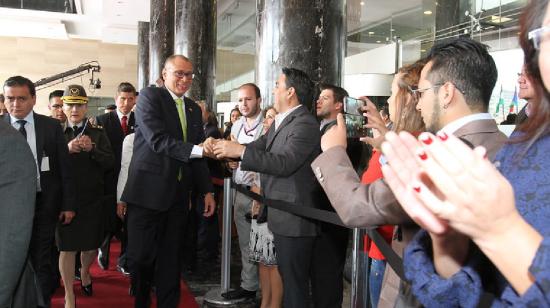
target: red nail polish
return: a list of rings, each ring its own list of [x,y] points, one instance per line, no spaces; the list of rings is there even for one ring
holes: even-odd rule
[[[440,140],[442,141],[446,141],[448,139],[448,135],[444,132],[439,132],[437,135]]]
[[[418,186],[414,186],[413,188],[415,192],[419,193],[420,191],[420,187]]]
[[[422,151],[418,153],[419,158],[422,160],[426,160],[428,158],[427,154],[423,151]]]
[[[421,140],[424,144],[429,145],[433,142],[433,139],[428,135],[424,135],[422,139]]]

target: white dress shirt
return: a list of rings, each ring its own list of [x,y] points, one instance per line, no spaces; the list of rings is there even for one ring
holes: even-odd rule
[[[277,130],[279,126],[287,116],[297,109],[303,105],[301,104],[298,105],[282,113],[280,113],[275,116],[275,120],[274,124],[275,126],[275,130]]]
[[[133,147],[135,135],[133,132],[125,137],[123,142],[122,149],[121,163],[121,167],[118,178],[117,185],[117,202],[123,202],[120,200],[128,178],[129,167],[131,160],[133,152]]]

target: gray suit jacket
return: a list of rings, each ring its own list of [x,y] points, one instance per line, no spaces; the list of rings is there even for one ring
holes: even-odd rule
[[[2,280],[0,284],[0,307],[9,307],[12,303],[15,290],[28,287],[29,291],[33,290],[34,285],[22,286],[18,282],[23,281],[30,282],[26,279],[21,279],[27,258],[33,223],[36,192],[36,167],[34,158],[29,146],[20,133],[4,121],[0,121],[0,195],[2,199],[0,203],[0,276]]]
[[[346,225],[354,227],[373,227],[386,224],[397,225],[402,225],[402,241],[393,241],[392,245],[397,254],[401,255],[406,244],[412,239],[418,228],[398,203],[392,192],[383,179],[376,181],[369,185],[361,184],[360,179],[354,170],[344,148],[340,147],[335,147],[323,153],[315,159],[311,166],[329,199],[339,216]],[[487,148],[489,158],[492,159],[508,138],[498,130],[495,120],[477,120],[464,125],[453,134],[468,141],[475,146],[481,145]],[[384,296],[386,286],[399,287],[399,277],[391,270],[392,275],[386,275],[385,280],[391,280],[383,287],[380,305],[385,299],[393,303],[398,289],[392,291],[386,290],[388,295]]]
[[[320,135],[318,123],[313,115],[309,113],[306,107],[302,106],[291,113],[285,118],[276,130],[273,124],[267,133],[255,141],[247,145],[241,164],[242,169],[261,173],[261,185],[264,196],[268,199],[281,200],[296,206],[311,207],[319,207],[321,189],[309,165],[320,152]],[[314,221],[272,208],[270,207],[268,217],[269,227],[273,233],[284,236],[294,237],[299,236],[316,236],[319,232],[318,224]]]

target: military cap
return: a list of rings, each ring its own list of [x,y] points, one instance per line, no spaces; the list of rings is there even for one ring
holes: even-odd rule
[[[66,87],[64,91],[63,95],[61,98],[64,103],[71,104],[85,104],[88,102],[88,98],[84,88],[80,85],[76,85],[74,84]]]

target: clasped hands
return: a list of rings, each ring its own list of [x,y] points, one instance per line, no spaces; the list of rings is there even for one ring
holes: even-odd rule
[[[204,156],[216,159],[233,159],[240,158],[244,152],[245,146],[240,144],[235,141],[230,141],[222,139],[216,139],[209,137],[202,143],[203,149],[203,154]]]
[[[90,152],[93,148],[94,143],[92,142],[90,137],[86,135],[82,135],[76,138],[75,138],[68,143],[68,148],[70,153],[78,153],[82,151],[86,152]]]

